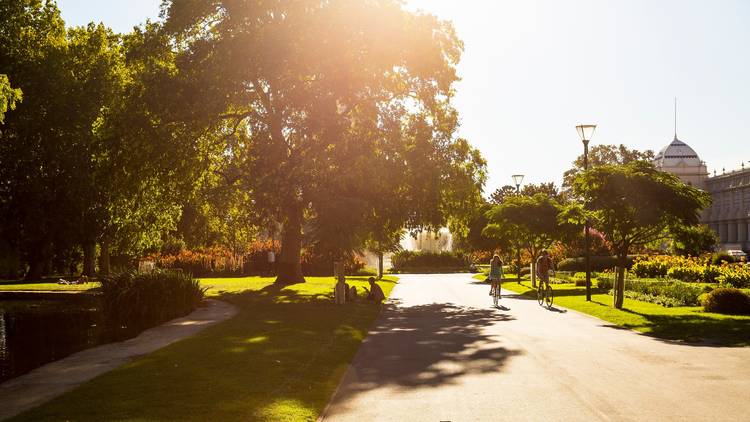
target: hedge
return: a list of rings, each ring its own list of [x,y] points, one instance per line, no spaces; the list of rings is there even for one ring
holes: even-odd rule
[[[402,272],[406,270],[413,271],[427,271],[441,269],[452,269],[461,268],[468,271],[469,265],[467,257],[463,254],[455,252],[442,252],[436,253],[430,252],[408,251],[399,251],[393,255],[391,259],[392,267],[394,272]]]
[[[599,272],[616,267],[618,258],[615,256],[592,256],[590,261],[591,271],[595,271]],[[567,258],[562,260],[558,263],[557,268],[560,271],[567,271],[578,272],[585,271],[585,257],[580,257],[576,258]],[[636,257],[635,255],[629,255],[627,258],[627,268],[630,268],[633,264]]]

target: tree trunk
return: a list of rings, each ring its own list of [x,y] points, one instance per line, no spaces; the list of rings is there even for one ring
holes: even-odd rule
[[[305,282],[301,267],[302,229],[303,211],[301,205],[296,205],[287,209],[287,218],[283,225],[281,240],[281,248],[278,260],[277,275],[275,282],[281,284],[292,284]]]
[[[624,300],[624,280],[625,268],[627,264],[627,255],[619,257],[614,290],[614,307],[617,309],[622,309]]]
[[[95,265],[96,253],[96,243],[92,241],[86,242],[82,245],[84,254],[83,265],[83,269],[82,276],[92,277],[95,275],[96,263]]]
[[[43,271],[44,264],[44,260],[37,257],[30,257],[29,262],[29,268],[25,276],[25,281],[35,281],[41,279]]]
[[[377,253],[378,259],[378,280],[382,279],[383,277],[384,256],[383,252],[382,251]]]
[[[100,244],[100,258],[99,271],[100,275],[105,277],[110,275],[110,254],[109,241],[105,237]]]

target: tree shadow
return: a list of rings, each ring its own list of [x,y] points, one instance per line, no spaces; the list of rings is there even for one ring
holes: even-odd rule
[[[300,292],[272,284],[261,289],[223,294],[220,298],[235,305],[239,311],[235,317],[211,327],[194,336],[147,355],[81,386],[74,391],[19,416],[18,420],[58,420],[61,413],[71,420],[280,420],[279,414],[295,414],[301,420],[314,419],[324,408],[346,367],[352,359],[382,308],[371,303],[353,303],[337,306],[331,299],[332,292]],[[90,406],[90,403],[108,401],[108,406]]]
[[[365,341],[334,399],[335,406],[343,406],[358,394],[380,387],[413,388],[434,388],[454,383],[465,375],[489,373],[500,371],[509,358],[521,353],[498,345],[496,336],[484,332],[485,327],[515,319],[507,314],[498,313],[495,309],[482,309],[462,307],[447,303],[410,306],[389,306]]]
[[[680,345],[700,347],[741,347],[750,346],[750,318],[734,318],[730,317],[719,319],[705,316],[698,313],[690,315],[656,315],[640,313],[623,307],[621,311],[641,316],[649,322],[645,324],[650,330],[645,334],[667,343]],[[633,329],[642,327],[625,324],[625,327]]]

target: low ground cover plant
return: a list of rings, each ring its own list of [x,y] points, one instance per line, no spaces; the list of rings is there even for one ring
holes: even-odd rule
[[[636,260],[631,270],[635,276],[642,278],[668,278],[688,282],[702,282],[713,283],[717,282],[723,285],[740,288],[750,286],[750,266],[739,263],[731,264],[721,259],[717,260],[716,256],[694,257],[666,256],[654,256]],[[713,263],[717,261],[720,265]]]

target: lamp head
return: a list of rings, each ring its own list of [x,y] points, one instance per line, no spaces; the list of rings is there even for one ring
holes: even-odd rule
[[[515,185],[518,186],[522,183],[524,176],[525,175],[517,174],[516,175],[512,175],[512,179],[513,179]]]
[[[586,144],[591,139],[596,128],[596,125],[586,124],[576,125],[576,129],[582,141]]]

